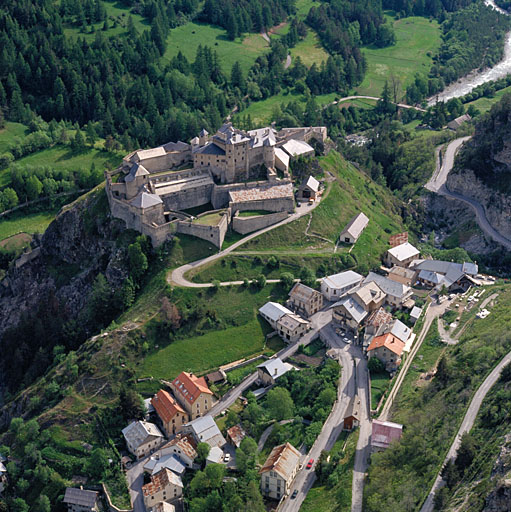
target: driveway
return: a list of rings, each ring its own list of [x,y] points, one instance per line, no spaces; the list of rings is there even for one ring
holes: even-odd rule
[[[133,508],[133,512],[146,512],[146,508],[144,504],[142,491],[142,487],[144,483],[143,472],[144,474],[143,467],[149,457],[147,457],[134,463],[130,469],[128,469],[126,475],[132,504]]]

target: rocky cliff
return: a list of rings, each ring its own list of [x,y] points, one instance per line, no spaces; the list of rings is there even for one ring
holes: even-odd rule
[[[492,480],[495,485],[495,489],[491,492],[487,498],[483,512],[509,512],[511,505],[511,434],[507,434],[505,444],[502,448],[492,472]]]
[[[102,271],[112,288],[118,287],[126,277],[125,248],[116,241],[124,230],[123,223],[110,217],[104,190],[100,188],[62,209],[43,235],[33,259],[20,260],[14,263],[0,284],[0,349],[4,354],[13,350],[12,332],[24,320],[24,328],[19,331],[19,343],[21,354],[10,354],[30,361],[30,352],[35,353],[41,350],[51,359],[51,350],[44,346],[47,342],[38,342],[37,338],[45,339],[51,333],[38,331],[41,325],[45,326],[52,322],[52,317],[59,319],[60,325],[70,320],[79,321],[81,311],[85,309],[95,277]],[[0,358],[0,385],[0,404],[4,371],[7,375],[6,363],[13,364],[12,358]],[[39,322],[31,322],[31,316],[45,317]],[[88,333],[88,326],[80,326]],[[10,332],[10,340],[6,334]]]

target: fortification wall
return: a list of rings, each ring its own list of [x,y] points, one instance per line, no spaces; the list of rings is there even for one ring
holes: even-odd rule
[[[177,233],[181,233],[185,234],[206,240],[220,249],[222,245],[228,228],[230,217],[227,211],[220,221],[216,226],[208,226],[186,221],[177,221]]]
[[[232,202],[228,204],[233,213],[240,211],[255,210],[261,210],[273,212],[288,212],[290,213],[294,211],[294,200],[291,196],[287,198],[280,198],[248,201],[236,202],[237,203]]]
[[[232,221],[232,229],[237,232],[243,235],[254,231],[259,230],[282,221],[288,217],[288,213],[284,211],[270,214],[248,217],[239,217],[237,214]]]
[[[148,158],[140,161],[140,164],[150,173],[160,172],[169,169],[176,167],[192,160],[191,148],[190,150],[179,152],[173,152],[160,156],[152,158]]]
[[[213,189],[213,185],[206,185],[204,186],[196,187],[183,190],[161,196],[166,210],[184,210],[209,203],[211,199]]]

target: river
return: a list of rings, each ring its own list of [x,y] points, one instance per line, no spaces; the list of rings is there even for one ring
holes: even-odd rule
[[[441,92],[429,99],[428,104],[432,105],[437,101],[446,101],[452,98],[463,96],[468,93],[476,87],[485,83],[505,76],[511,73],[511,32],[507,32],[504,50],[504,59],[493,67],[480,72],[473,72],[460,79],[456,82],[452,83]],[[491,6],[495,9],[503,14],[509,15],[509,13],[498,7],[493,0],[485,0],[485,4]]]

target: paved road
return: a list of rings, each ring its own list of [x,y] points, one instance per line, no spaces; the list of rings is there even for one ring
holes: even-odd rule
[[[463,143],[471,137],[462,137],[451,142],[447,147],[443,163],[440,169],[437,161],[437,170],[433,176],[424,187],[450,199],[454,199],[462,201],[469,205],[475,213],[477,222],[482,231],[495,241],[503,245],[509,250],[511,250],[511,240],[499,233],[488,221],[484,207],[477,201],[461,194],[449,190],[446,185],[447,177],[454,164],[454,159],[457,152]]]
[[[290,496],[286,497],[279,507],[279,512],[298,512],[302,503],[316,478],[314,467],[323,450],[331,450],[338,436],[342,430],[344,414],[351,397],[355,392],[354,365],[350,352],[351,346],[344,343],[336,336],[332,326],[328,325],[322,331],[323,337],[328,345],[339,348],[339,360],[342,367],[341,377],[338,388],[338,397],[330,414],[324,424],[321,432],[305,458],[305,462],[311,458],[315,460],[313,468],[308,470],[304,467],[297,475],[290,489],[290,495],[295,489],[299,492],[294,500]]]
[[[288,345],[276,354],[281,360],[285,360],[296,352],[300,345],[308,345],[318,334],[321,329],[331,322],[331,310],[326,309],[318,312],[310,318],[311,326],[311,330],[296,342]],[[210,412],[214,417],[218,415],[224,410],[231,406],[241,394],[256,382],[257,378],[257,371],[248,376],[237,386],[225,394],[212,408]]]
[[[503,368],[511,362],[511,351],[503,358],[481,385],[475,394],[470,404],[456,437],[451,446],[444,461],[444,466],[449,460],[453,460],[456,456],[463,434],[470,431],[474,423],[479,410],[486,395],[497,381]],[[434,495],[436,491],[444,485],[443,479],[439,473],[427,498],[422,507],[420,512],[432,512],[434,507]]]
[[[143,501],[142,487],[144,483],[143,472],[144,474],[143,467],[149,457],[147,457],[136,462],[126,473],[131,501],[133,508],[133,512],[146,512],[146,508]]]
[[[276,228],[294,221],[305,215],[309,214],[321,201],[315,201],[312,205],[306,204],[302,204],[297,211],[282,221],[273,225],[248,235],[231,246],[208,257],[184,265],[173,270],[168,280],[170,284],[191,288],[198,288],[211,287],[212,283],[193,283],[183,276],[189,271],[200,267],[216,260],[235,250],[240,246],[248,241]],[[242,281],[235,281],[231,283],[242,284]]]

